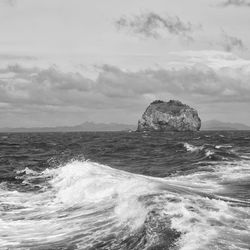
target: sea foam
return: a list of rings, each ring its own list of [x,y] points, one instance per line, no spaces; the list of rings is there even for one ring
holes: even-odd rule
[[[47,169],[40,173],[24,169],[22,178],[28,182],[30,178],[44,178],[44,187],[42,191],[23,192],[13,191],[3,187],[0,191],[0,202],[6,206],[0,213],[0,243],[1,247],[17,249],[28,249],[34,247],[40,248],[64,246],[68,244],[73,244],[80,249],[87,248],[95,248],[104,249],[102,244],[109,244],[109,249],[132,249],[140,244],[144,244],[141,249],[157,246],[170,246],[165,237],[172,237],[173,243],[177,249],[185,250],[206,249],[214,249],[218,246],[226,250],[230,244],[234,244],[236,249],[246,249],[250,242],[247,236],[249,232],[250,212],[248,206],[242,207],[233,207],[231,203],[216,196],[215,189],[210,189],[202,185],[202,172],[181,177],[156,178],[134,174],[112,168],[108,166],[88,161],[72,161],[55,168]],[[222,175],[222,169],[214,167],[213,171],[219,176]],[[222,185],[215,177],[214,181],[218,186]],[[239,240],[238,235],[239,229],[243,238]],[[156,234],[162,237],[152,237]],[[244,169],[248,167],[244,164]]]

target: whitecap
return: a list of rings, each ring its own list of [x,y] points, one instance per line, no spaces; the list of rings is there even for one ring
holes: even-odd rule
[[[195,152],[199,151],[203,149],[203,146],[195,146],[190,144],[186,142],[184,143],[183,144],[183,145],[186,149],[188,152]]]
[[[88,161],[73,161],[57,168],[46,170],[40,173],[36,173],[37,177],[43,178],[47,183],[46,189],[41,192],[21,192],[5,189],[0,191],[0,204],[9,205],[8,209],[0,212],[0,245],[4,248],[22,249],[21,248],[53,246],[55,242],[65,244],[77,239],[77,244],[81,249],[94,247],[96,243],[110,238],[110,249],[119,249],[120,244],[126,244],[120,239],[125,239],[139,232],[144,233],[149,233],[156,229],[147,229],[149,225],[155,226],[159,225],[159,230],[164,230],[164,227],[181,233],[175,245],[182,250],[193,249],[227,249],[234,242],[236,247],[246,246],[250,241],[246,238],[238,238],[238,228],[241,228],[241,235],[249,234],[249,207],[231,207],[228,202],[213,194],[217,187],[221,185],[218,179],[225,171],[214,164],[210,166],[217,177],[205,183],[205,176],[210,173],[202,171],[185,176],[162,178],[156,178],[134,174],[112,168],[108,166]],[[153,247],[157,242],[156,238],[150,242],[149,237],[144,248]],[[154,219],[160,220],[158,224],[151,223],[147,220]],[[152,211],[157,211],[157,217],[149,216]],[[209,188],[213,182],[214,186]]]

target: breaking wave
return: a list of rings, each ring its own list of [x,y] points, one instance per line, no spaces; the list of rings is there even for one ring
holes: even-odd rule
[[[70,247],[74,249],[177,249],[185,250],[206,249],[233,249],[248,249],[250,242],[249,236],[250,230],[250,204],[246,201],[229,199],[222,191],[227,189],[225,183],[228,178],[242,179],[250,176],[250,170],[249,161],[245,160],[234,164],[230,163],[224,165],[212,164],[204,169],[200,168],[196,173],[191,173],[181,176],[173,176],[166,178],[158,178],[139,175],[115,169],[105,165],[89,161],[72,161],[64,165],[39,172],[27,168],[17,171],[17,176],[30,191],[26,192],[13,190],[5,183],[0,184],[0,202],[3,206],[0,212],[0,246],[4,249],[60,249]],[[192,152],[203,149],[185,145]]]
[[[232,146],[230,145],[219,145],[205,144],[201,146],[196,146],[186,142],[184,143],[182,143],[182,144],[186,151],[191,153],[195,153],[202,158],[203,156],[203,160],[205,158],[213,160],[226,160],[234,158],[238,158],[238,155],[232,150]]]

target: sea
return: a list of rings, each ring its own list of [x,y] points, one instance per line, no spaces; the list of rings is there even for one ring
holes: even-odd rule
[[[69,250],[78,249],[143,250],[250,250],[250,131],[201,131],[190,133],[177,132],[155,133],[117,132],[34,133],[0,133],[0,249],[9,250]]]

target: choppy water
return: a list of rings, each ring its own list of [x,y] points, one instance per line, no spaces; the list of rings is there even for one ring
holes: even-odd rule
[[[125,133],[74,133],[0,134],[0,249],[127,249],[164,249],[183,250],[250,249],[250,132],[212,132],[186,133]]]

